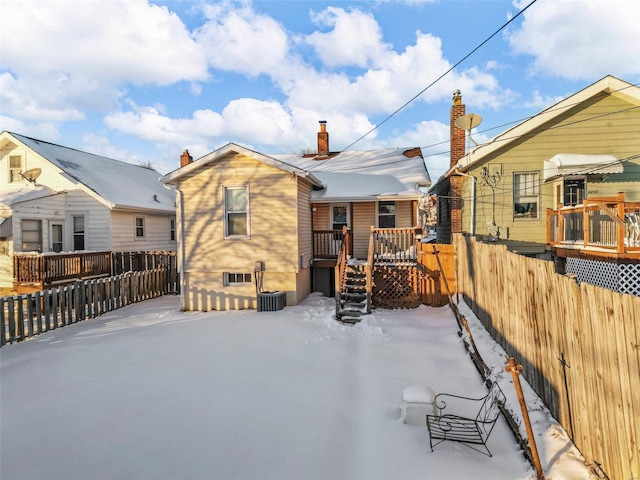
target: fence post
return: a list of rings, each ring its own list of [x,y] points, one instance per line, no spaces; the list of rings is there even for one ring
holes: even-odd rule
[[[507,362],[506,371],[512,373],[514,384],[519,401],[529,441],[532,457],[538,480],[544,480],[544,477],[538,453],[534,435],[532,429],[525,401],[520,382],[519,375],[523,365],[516,365],[513,357],[508,357]]]

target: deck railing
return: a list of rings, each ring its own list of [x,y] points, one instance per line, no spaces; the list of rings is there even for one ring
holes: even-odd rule
[[[144,271],[159,268],[164,268],[169,272],[172,278],[176,276],[177,268],[176,256],[175,252],[103,252],[55,253],[36,254],[32,253],[15,253],[13,258],[14,266],[14,288],[29,286],[29,291],[48,288],[52,286],[69,283],[79,279],[83,280],[121,274],[130,271]]]
[[[313,259],[319,259],[330,260],[337,259],[346,234],[343,230],[313,230]],[[350,255],[350,241],[349,239],[347,246],[349,250],[346,254]],[[349,232],[348,228],[345,232]]]
[[[376,262],[387,263],[398,263],[417,262],[417,257],[416,240],[417,234],[421,232],[420,227],[408,228],[377,228],[371,227],[371,235],[373,239],[373,255]]]
[[[586,199],[582,205],[547,210],[547,243],[554,246],[576,246],[586,249],[605,249],[619,254],[640,252],[640,202],[624,202],[624,194],[620,194],[613,197],[601,197]]]
[[[41,254],[19,253],[14,254],[14,281],[19,284],[30,283],[39,283],[47,285],[67,280],[108,275],[111,273],[111,252],[92,252],[57,254]]]

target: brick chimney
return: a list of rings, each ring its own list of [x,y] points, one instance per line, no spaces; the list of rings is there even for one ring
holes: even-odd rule
[[[457,165],[459,159],[463,157],[465,154],[466,147],[465,130],[457,127],[455,124],[456,119],[466,114],[466,107],[462,102],[462,98],[459,90],[456,90],[453,95],[453,104],[450,111],[450,167]]]
[[[317,158],[326,158],[329,153],[329,134],[326,130],[326,121],[324,120],[319,121],[320,125],[320,130],[318,134]]]
[[[450,167],[456,166],[459,160],[465,155],[466,145],[465,130],[457,127],[454,121],[466,114],[466,107],[462,103],[462,98],[459,90],[456,90],[453,95],[453,104],[450,111]],[[451,233],[458,233],[462,232],[462,198],[461,198],[463,182],[463,177],[458,175],[453,175],[449,178],[450,184],[449,191],[450,227]]]
[[[184,167],[189,164],[193,161],[193,157],[189,154],[188,150],[184,150],[180,157],[180,167]]]

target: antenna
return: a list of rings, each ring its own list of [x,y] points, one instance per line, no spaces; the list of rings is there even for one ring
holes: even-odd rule
[[[33,168],[31,169],[30,169],[20,173],[21,177],[23,178],[29,182],[34,184],[35,186],[36,180],[39,176],[40,176],[42,172],[41,168]]]
[[[459,128],[468,131],[468,138],[474,143],[477,148],[478,145],[476,141],[471,137],[471,130],[476,127],[480,125],[482,121],[482,117],[480,115],[471,113],[457,118],[455,121],[455,125]]]

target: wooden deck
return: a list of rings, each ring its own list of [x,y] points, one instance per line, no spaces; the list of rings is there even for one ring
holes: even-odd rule
[[[58,286],[70,284],[80,280],[88,280],[106,277],[132,271],[144,271],[163,267],[169,270],[176,270],[176,252],[121,252],[99,251],[101,252],[57,253],[38,254],[34,253],[14,253],[14,274],[13,291],[7,294],[19,293],[18,294],[35,292]]]
[[[597,258],[621,259],[640,259],[640,203],[634,202],[625,202],[624,193],[613,197],[601,197],[586,199],[582,205],[547,210],[547,242],[560,256],[581,256]]]

